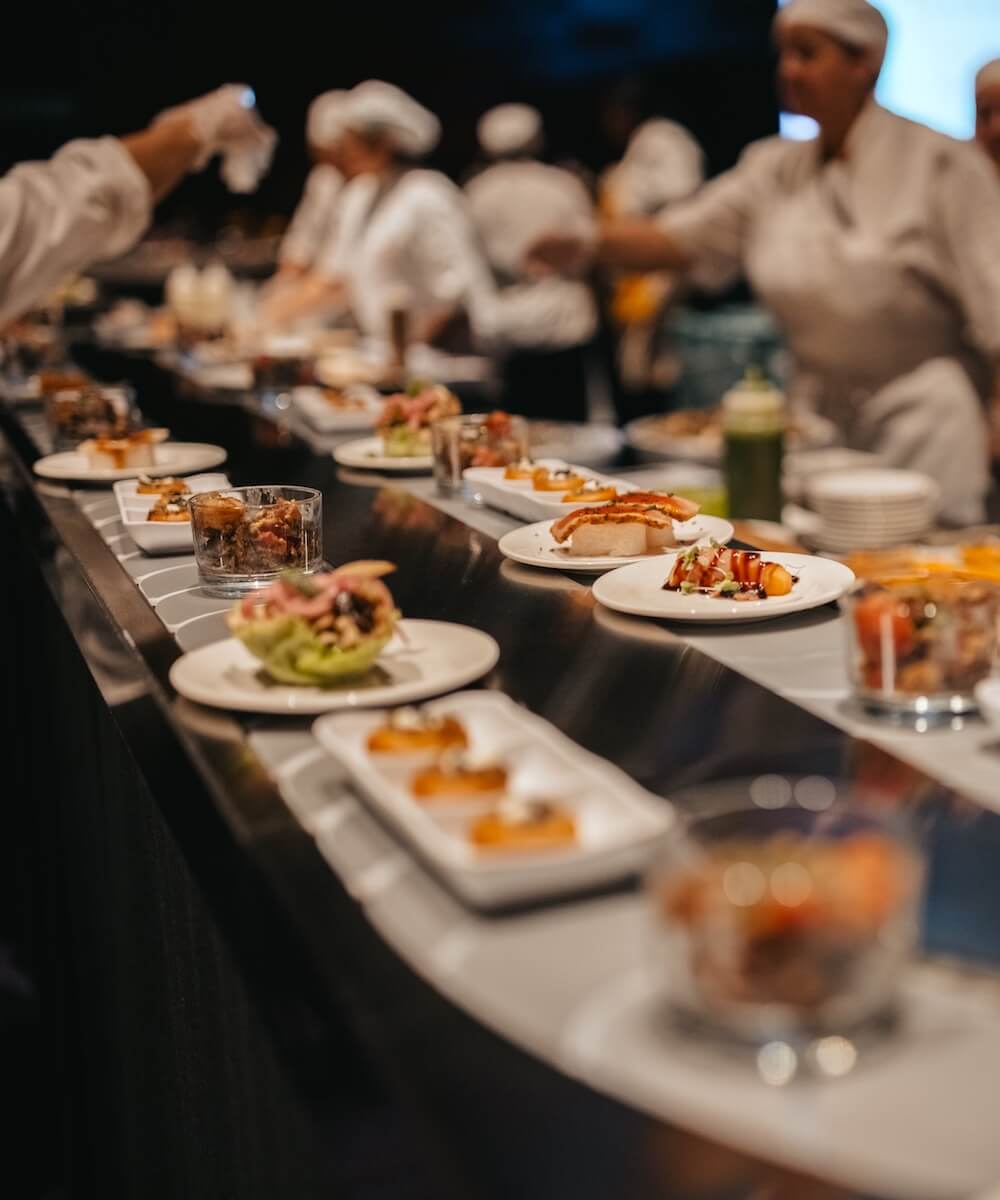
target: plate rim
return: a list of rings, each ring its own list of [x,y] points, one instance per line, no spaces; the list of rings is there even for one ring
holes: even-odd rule
[[[433,469],[433,455],[399,457],[393,458],[388,456],[348,458],[343,457],[345,450],[350,455],[351,448],[366,443],[380,440],[376,437],[354,438],[333,448],[331,455],[339,465],[357,469],[367,469],[377,471],[405,471],[410,472],[429,471]]]
[[[485,631],[464,623],[420,618],[403,618],[398,626],[431,626],[457,628],[473,633],[483,640],[484,651],[488,649],[488,665],[462,672],[455,682],[445,687],[436,686],[427,690],[410,691],[400,697],[385,697],[383,688],[370,693],[373,698],[329,703],[333,697],[360,694],[352,690],[341,693],[316,691],[314,702],[295,707],[266,703],[266,692],[259,702],[237,705],[219,700],[211,693],[178,685],[178,678],[184,670],[182,664],[194,657],[206,657],[214,650],[231,643],[243,647],[235,637],[225,638],[183,653],[170,665],[169,678],[171,685],[178,694],[191,702],[231,712],[245,712],[294,717],[311,716],[316,717],[330,712],[355,710],[411,703],[451,693],[487,675],[499,661],[501,649],[496,639]]]
[[[624,572],[647,564],[638,563],[620,567],[599,577],[590,587],[596,601],[612,611],[654,620],[703,624],[745,624],[776,619],[811,610],[839,600],[856,579],[856,575],[846,564],[817,555],[776,552],[768,552],[768,560],[795,566],[803,560],[814,560],[826,564],[834,570],[845,573],[843,586],[835,594],[794,602],[771,610],[746,606],[746,615],[733,613],[728,607],[720,608],[718,615],[696,613],[652,613],[645,609],[613,603],[601,597],[598,592],[616,572]]]
[[[61,451],[41,456],[32,465],[33,472],[41,478],[65,482],[88,482],[112,484],[134,478],[141,472],[153,478],[174,474],[192,474],[205,473],[226,462],[229,455],[225,448],[214,443],[192,442],[169,442],[162,444],[176,447],[197,448],[213,452],[207,456],[215,461],[201,463],[193,468],[167,464],[156,464],[143,468],[132,467],[124,468],[102,468],[97,471],[83,470],[51,471],[52,460],[78,455],[79,450]]]

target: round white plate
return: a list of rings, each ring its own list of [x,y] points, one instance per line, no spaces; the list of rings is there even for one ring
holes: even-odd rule
[[[44,478],[66,481],[93,482],[109,482],[136,477],[139,473],[151,476],[179,475],[208,470],[225,462],[228,453],[220,446],[204,443],[166,442],[154,447],[154,464],[140,467],[94,469],[88,466],[85,455],[77,450],[49,455],[37,460],[34,466],[35,473]]]
[[[662,550],[637,556],[601,556],[589,557],[575,556],[565,547],[557,543],[551,535],[552,521],[541,521],[509,532],[499,540],[499,549],[504,555],[516,562],[532,566],[590,573],[604,573],[629,564],[655,559],[659,563],[665,562],[667,555],[674,556],[674,549]],[[721,518],[704,515],[699,515],[687,522],[674,522],[675,538],[684,545],[717,543],[726,544],[732,539],[734,532],[733,525]]]
[[[811,609],[836,600],[849,588],[855,578],[853,572],[842,563],[814,556],[766,552],[762,554],[763,560],[782,564],[799,578],[790,595],[762,600],[736,601],[702,595],[688,595],[663,589],[676,557],[675,552],[657,559],[647,560],[620,568],[597,579],[591,588],[596,599],[605,606],[620,612],[669,620],[707,622],[744,622],[765,620]]]
[[[333,460],[344,466],[391,472],[403,472],[407,473],[428,472],[433,469],[433,460],[430,455],[422,456],[398,457],[388,456],[383,453],[383,443],[381,437],[377,436],[354,440],[341,444],[332,451]]]
[[[329,687],[288,685],[269,681],[261,662],[236,638],[228,638],[183,655],[170,669],[170,681],[182,696],[201,704],[238,711],[277,714],[316,714],[332,710],[395,705],[412,702],[457,689],[487,674],[499,659],[499,646],[491,636],[468,626],[438,621],[405,619],[371,671],[364,677]]]

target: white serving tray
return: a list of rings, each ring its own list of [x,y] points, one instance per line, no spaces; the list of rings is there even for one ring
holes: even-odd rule
[[[151,555],[193,552],[190,522],[150,522],[145,518],[158,497],[154,495],[141,495],[136,492],[138,480],[133,478],[114,483],[114,492],[123,526],[136,545],[146,553]],[[185,478],[191,493],[228,489],[232,486],[227,476],[220,473],[209,473]]]
[[[498,758],[510,768],[508,795],[553,799],[568,806],[577,820],[578,842],[572,847],[548,851],[482,853],[470,844],[465,833],[470,822],[491,807],[490,800],[433,806],[419,803],[409,791],[409,777],[423,762],[409,757],[405,762],[370,755],[365,747],[368,735],[385,720],[385,711],[354,711],[324,715],[312,727],[319,742],[347,771],[377,814],[392,825],[454,893],[476,908],[493,909],[580,891],[619,880],[644,868],[675,820],[670,804],[646,792],[619,769],[578,746],[548,723],[496,691],[460,692],[426,705],[430,713],[456,715],[468,734],[471,750]]]
[[[563,492],[543,492],[534,490],[530,480],[506,480],[503,467],[472,467],[463,471],[463,477],[487,504],[530,523],[547,519],[555,519],[577,508],[593,504],[591,500],[582,500],[578,503],[562,503]],[[558,469],[569,467],[586,478],[599,480],[603,484],[614,485],[619,492],[640,490],[635,484],[623,479],[609,476],[575,464],[568,464],[560,459],[542,458],[536,460],[538,465]]]
[[[384,404],[380,394],[373,388],[366,385],[353,385],[344,391],[361,403],[358,408],[339,408],[326,399],[320,387],[300,386],[293,389],[292,394],[293,403],[308,423],[319,432],[330,433],[372,430]]]

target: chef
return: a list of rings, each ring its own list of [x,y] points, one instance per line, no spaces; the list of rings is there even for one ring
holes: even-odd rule
[[[976,110],[976,139],[1000,172],[1000,57],[984,65],[976,76],[975,90]]]
[[[336,206],[344,181],[339,147],[343,130],[345,103],[348,93],[344,90],[330,90],[316,97],[307,112],[306,133],[307,143],[314,165],[308,177],[302,197],[282,242],[279,253],[279,277],[293,278],[301,275],[311,268],[319,253],[333,241]]]
[[[349,306],[362,333],[387,341],[393,333],[394,314],[404,313],[408,326],[407,340],[464,350],[470,337],[478,342],[492,335],[493,287],[458,188],[441,173],[416,167],[415,163],[433,150],[441,131],[436,116],[392,84],[373,80],[358,85],[347,96],[341,152],[344,169],[352,176],[339,201],[335,243],[318,258],[307,289],[266,308],[262,317],[270,324],[286,324],[339,305]]]
[[[988,162],[973,148],[887,112],[872,96],[889,37],[885,20],[867,0],[792,0],[776,17],[780,83],[788,106],[817,120],[821,133],[811,143],[769,139],[748,147],[736,168],[711,182],[693,200],[652,221],[621,222],[608,226],[591,246],[552,234],[532,251],[535,262],[566,268],[595,255],[604,262],[641,267],[708,268],[735,277],[741,270],[780,323],[793,357],[792,394],[836,421],[848,446],[876,452],[892,465],[920,470],[935,478],[941,489],[941,516],[956,525],[981,520],[988,483],[988,432],[982,401],[1000,405],[1000,185]]]
[[[466,184],[465,192],[472,221],[486,254],[497,288],[494,332],[502,354],[503,403],[506,408],[538,417],[586,420],[586,354],[597,328],[597,310],[590,287],[582,281],[551,276],[535,278],[525,270],[524,259],[529,248],[548,228],[572,229],[589,238],[593,228],[593,205],[581,181],[569,171],[537,161],[544,140],[541,114],[524,104],[503,104],[482,115],[477,130],[482,152],[494,162]]]
[[[126,136],[75,140],[60,149],[49,161],[20,164],[0,179],[0,326],[19,316],[50,292],[61,279],[98,261],[124,253],[138,240],[149,223],[153,205],[171,191],[189,171],[202,169],[215,154],[222,154],[222,176],[233,191],[252,191],[270,161],[276,135],[256,116],[252,91],[242,85],[227,85],[207,95],[162,113],[146,130]]]

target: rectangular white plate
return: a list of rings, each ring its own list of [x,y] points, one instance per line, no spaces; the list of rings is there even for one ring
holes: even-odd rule
[[[551,799],[565,805],[575,816],[579,839],[574,846],[554,851],[478,853],[465,836],[470,821],[491,807],[488,800],[436,806],[419,804],[409,791],[409,777],[423,763],[402,763],[368,754],[366,737],[385,721],[386,711],[349,711],[321,717],[312,728],[321,745],[345,768],[378,815],[391,824],[455,893],[476,908],[491,909],[583,890],[622,879],[644,867],[675,819],[669,803],[648,793],[617,768],[575,744],[547,722],[494,691],[456,693],[426,706],[431,713],[454,715],[467,731],[471,749],[497,758],[510,768],[508,795]]]
[[[292,393],[293,402],[307,422],[318,431],[331,433],[368,430],[373,429],[377,418],[383,407],[382,397],[375,389],[366,385],[354,385],[344,391],[361,403],[359,408],[339,408],[326,399],[321,388],[305,386],[296,387]]]
[[[122,523],[131,538],[141,550],[151,555],[193,552],[190,522],[151,522],[147,520],[148,512],[159,497],[152,495],[141,495],[136,493],[137,479],[129,479],[114,483],[114,491]],[[197,492],[228,489],[231,485],[227,476],[220,473],[209,473],[185,478],[192,495]]]
[[[563,492],[543,492],[534,490],[530,480],[508,480],[504,478],[504,467],[476,467],[465,469],[463,476],[490,506],[532,523],[543,519],[555,519],[575,509],[595,502],[583,499],[579,504],[562,503]],[[626,480],[601,474],[587,468],[568,464],[560,459],[537,459],[538,465],[560,469],[568,466],[585,478],[598,480],[602,484],[615,486],[620,492],[639,490],[636,485]]]

